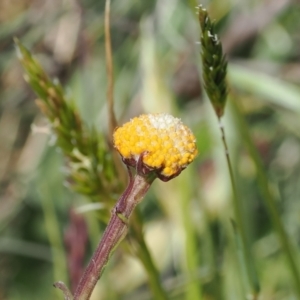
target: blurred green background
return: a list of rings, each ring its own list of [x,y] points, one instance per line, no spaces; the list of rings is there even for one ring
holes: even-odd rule
[[[65,178],[65,162],[61,153],[54,145],[56,140],[50,133],[49,125],[34,103],[35,95],[24,81],[22,69],[17,59],[12,39],[17,36],[32,52],[52,78],[58,78],[68,92],[74,98],[84,120],[102,131],[107,132],[106,82],[104,39],[104,0],[1,0],[0,5],[0,278],[0,300],[62,299],[62,295],[51,286],[57,280],[68,282],[69,272],[67,267],[66,234],[71,222],[70,207],[82,208],[80,215],[88,236],[85,252],[87,260],[95,248],[104,228],[93,209],[87,209],[88,199],[71,191]],[[115,110],[120,124],[143,112],[167,112],[179,117],[194,130],[200,154],[195,162],[177,178],[167,183],[156,181],[145,200],[139,205],[145,224],[145,238],[161,277],[161,281],[171,299],[208,300],[217,299],[247,299],[249,287],[241,268],[239,242],[233,227],[232,191],[216,118],[200,84],[201,66],[200,62],[199,27],[195,10],[196,1],[163,0],[153,1],[124,0],[111,2],[111,30],[115,78]],[[230,152],[233,161],[239,196],[243,208],[241,212],[261,290],[259,300],[298,299],[286,252],[282,248],[270,217],[270,207],[264,204],[269,196],[276,207],[290,241],[296,269],[299,269],[300,227],[300,5],[297,0],[235,0],[202,1],[216,23],[228,61],[228,82],[230,89],[224,120]],[[121,247],[111,260],[91,299],[154,299],[148,287],[144,269],[133,253],[123,251]]]

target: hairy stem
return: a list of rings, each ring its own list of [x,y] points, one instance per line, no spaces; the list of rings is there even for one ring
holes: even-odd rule
[[[88,300],[90,297],[94,288],[102,273],[110,257],[114,250],[127,234],[127,227],[128,221],[135,207],[142,199],[149,188],[153,180],[137,174],[135,177],[131,178],[127,188],[124,193],[120,198],[113,210],[111,218],[100,242],[82,277],[74,295],[74,300]]]

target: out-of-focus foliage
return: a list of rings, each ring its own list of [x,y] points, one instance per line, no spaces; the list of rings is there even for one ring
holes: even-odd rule
[[[13,37],[19,38],[35,55],[50,76],[59,80],[79,108],[82,118],[86,123],[107,135],[106,80],[104,46],[104,1],[86,0],[23,0],[7,1],[0,1],[0,100],[0,194],[0,299],[18,300],[60,299],[61,295],[51,285],[56,280],[68,281],[67,257],[71,255],[66,232],[83,221],[75,219],[69,209],[76,207],[87,224],[89,243],[86,247],[86,259],[90,256],[101,235],[104,225],[94,209],[100,208],[105,199],[99,198],[90,210],[90,200],[69,190],[66,183],[65,161],[56,147],[48,124],[35,105],[35,96],[23,79],[13,44]],[[163,0],[159,1],[127,1],[112,1],[111,14],[111,29],[115,78],[115,110],[120,123],[143,112],[168,112],[182,118],[195,132],[200,153],[196,161],[176,179],[167,183],[155,182],[148,196],[140,205],[146,240],[161,275],[161,280],[171,299],[243,299],[249,289],[238,269],[239,254],[231,221],[234,217],[230,184],[215,116],[199,84],[200,64],[199,28],[194,1]],[[292,243],[294,259],[299,262],[300,202],[299,178],[300,174],[300,85],[300,8],[297,1],[287,0],[257,1],[215,1],[203,2],[212,19],[219,20],[216,27],[228,59],[229,98],[224,117],[224,122],[229,138],[228,142],[243,208],[243,218],[260,283],[262,299],[295,299],[296,294],[284,251],[281,247],[263,200],[265,184],[260,177],[266,178],[286,230]],[[130,255],[121,248],[112,259],[96,289],[94,299],[153,299],[148,287],[145,273],[133,250],[138,246],[133,244]],[[258,169],[253,153],[257,153],[262,163]]]

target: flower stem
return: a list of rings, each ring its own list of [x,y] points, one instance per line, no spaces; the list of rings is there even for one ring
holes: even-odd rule
[[[253,262],[252,255],[249,246],[248,240],[246,235],[244,223],[242,217],[242,207],[241,202],[238,197],[236,185],[233,170],[226,139],[224,127],[221,121],[221,117],[218,117],[219,126],[221,133],[222,138],[222,142],[224,147],[227,164],[230,176],[231,186],[232,184],[233,197],[234,211],[237,225],[236,230],[238,235],[240,235],[241,241],[242,259],[245,264],[248,279],[251,289],[253,299],[256,299],[260,289],[258,280],[255,268]]]
[[[137,174],[133,177],[132,177],[130,172],[130,180],[128,186],[112,211],[112,216],[100,242],[81,279],[74,295],[74,300],[88,300],[90,297],[94,288],[102,273],[111,255],[115,249],[127,234],[128,221],[136,205],[141,201],[154,179],[153,177],[147,177]]]

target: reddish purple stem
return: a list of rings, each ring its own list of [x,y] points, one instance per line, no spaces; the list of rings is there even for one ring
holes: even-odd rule
[[[124,193],[120,198],[113,210],[111,218],[101,240],[78,285],[74,295],[74,300],[88,300],[108,261],[110,256],[115,248],[126,235],[127,233],[127,222],[135,207],[143,198],[149,188],[155,177],[150,178],[142,175],[136,174],[133,178],[131,175],[129,183]]]

